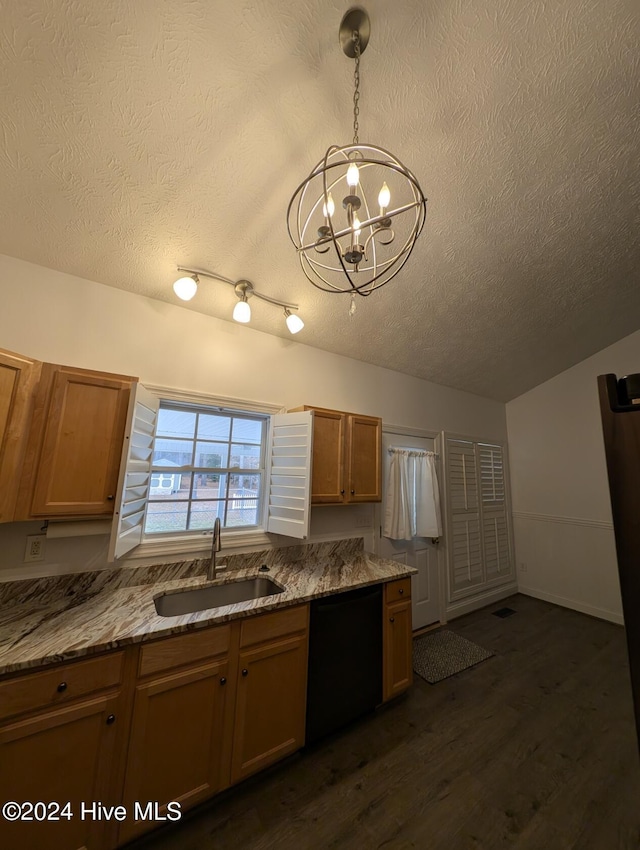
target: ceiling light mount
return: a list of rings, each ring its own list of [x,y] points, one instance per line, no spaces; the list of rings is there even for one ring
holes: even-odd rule
[[[198,289],[199,277],[203,277],[219,281],[232,286],[239,300],[234,308],[233,315],[234,320],[243,323],[249,323],[251,316],[251,309],[247,301],[252,296],[285,310],[286,324],[291,333],[296,333],[303,328],[304,324],[298,315],[292,315],[290,311],[298,311],[298,305],[276,299],[258,292],[250,281],[243,279],[235,281],[208,270],[178,266],[177,271],[185,273],[189,276],[179,278],[173,285],[174,292],[183,300],[188,301],[194,297]],[[292,323],[289,318],[297,320]]]
[[[352,59],[356,58],[355,34],[357,33],[359,37],[359,52],[361,56],[364,52],[368,44],[370,35],[370,21],[367,11],[359,7],[353,7],[344,15],[340,25],[339,34],[339,38],[342,49],[346,56]]]
[[[406,262],[424,225],[426,214],[426,199],[416,178],[397,157],[380,147],[359,142],[360,58],[369,41],[370,23],[366,10],[352,7],[342,19],[339,37],[344,54],[355,59],[353,108],[353,144],[344,146],[332,145],[310,174],[296,189],[287,209],[287,223],[289,235],[297,250],[304,274],[315,287],[327,292],[367,296],[394,278]],[[343,198],[340,205],[335,203],[333,194]]]

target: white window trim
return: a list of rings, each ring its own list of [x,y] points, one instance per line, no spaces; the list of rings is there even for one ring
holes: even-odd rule
[[[173,388],[149,383],[143,381],[144,387],[163,401],[196,404],[249,413],[260,413],[269,416],[279,413],[285,412],[286,408],[282,405],[247,400]],[[209,556],[211,548],[211,536],[202,532],[197,533],[143,540],[137,547],[126,555],[126,559],[130,560],[170,555]],[[224,529],[225,550],[252,547],[263,547],[271,543],[271,536],[265,532],[267,499],[263,497],[263,510],[259,528],[253,531]],[[265,436],[266,468],[270,467],[270,439],[271,425],[268,420]],[[262,486],[268,485],[266,478]]]

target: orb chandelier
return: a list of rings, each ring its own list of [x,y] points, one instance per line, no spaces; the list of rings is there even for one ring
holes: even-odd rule
[[[366,10],[352,7],[342,19],[339,36],[344,53],[355,60],[353,110],[353,143],[342,147],[332,145],[310,174],[297,188],[289,204],[287,218],[289,235],[297,250],[304,274],[315,287],[330,293],[349,293],[352,297],[350,313],[355,310],[355,295],[367,296],[394,278],[406,262],[424,225],[426,213],[426,199],[415,176],[398,158],[382,148],[359,140],[360,59],[369,41],[370,23]]]

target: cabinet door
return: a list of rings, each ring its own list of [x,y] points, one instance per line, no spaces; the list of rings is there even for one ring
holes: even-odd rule
[[[381,420],[377,418],[353,415],[349,415],[348,419],[347,448],[346,452],[347,460],[347,502],[373,502],[381,500],[381,445],[382,433]]]
[[[42,364],[20,355],[0,350],[0,522],[13,521],[29,422],[35,388]]]
[[[231,776],[232,782],[237,782],[275,762],[303,746],[306,701],[307,657],[307,636],[295,636],[240,652],[234,739]]]
[[[194,805],[221,790],[224,784],[222,773],[223,731],[227,693],[228,662],[226,658],[158,678],[139,685],[136,689],[125,784],[124,805],[133,812],[134,802],[156,802],[160,804],[160,816],[165,815],[167,802],[177,801],[184,808]],[[153,822],[128,818],[121,827],[119,839],[124,841],[158,824]]]
[[[326,410],[314,410],[313,455],[311,498],[312,504],[339,504],[345,501],[344,466],[344,452],[346,421],[346,416],[342,413]]]
[[[60,516],[109,516],[113,511],[131,382],[123,377],[53,366],[45,364],[43,371],[43,386],[34,418],[34,432],[30,437],[30,484],[31,498],[26,507],[27,516],[55,517]]]
[[[0,829],[3,847],[24,850],[42,850],[49,847],[58,850],[92,850],[103,846],[103,837],[108,825],[90,816],[81,817],[81,803],[90,804],[95,801],[110,807],[119,803],[118,794],[112,780],[112,760],[118,738],[118,700],[116,696],[107,696],[59,709],[0,727],[0,800],[19,802],[70,803],[71,819],[63,816],[57,821],[37,821],[43,812],[34,810],[34,820],[27,822],[2,822]]]
[[[383,701],[391,699],[405,690],[411,685],[413,678],[412,651],[411,598],[405,600],[384,605],[383,639],[384,643],[383,672]]]

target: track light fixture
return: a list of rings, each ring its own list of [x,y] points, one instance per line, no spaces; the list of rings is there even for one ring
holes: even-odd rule
[[[248,323],[251,319],[251,308],[247,300],[253,296],[279,307],[283,308],[287,327],[291,334],[297,333],[304,327],[304,323],[298,315],[290,312],[299,310],[298,305],[285,302],[270,297],[256,291],[252,283],[247,280],[233,281],[216,273],[202,269],[194,269],[178,266],[176,270],[188,274],[175,281],[173,288],[176,295],[184,301],[189,301],[196,295],[201,276],[225,283],[233,287],[239,300],[233,310],[232,318],[239,323]]]

